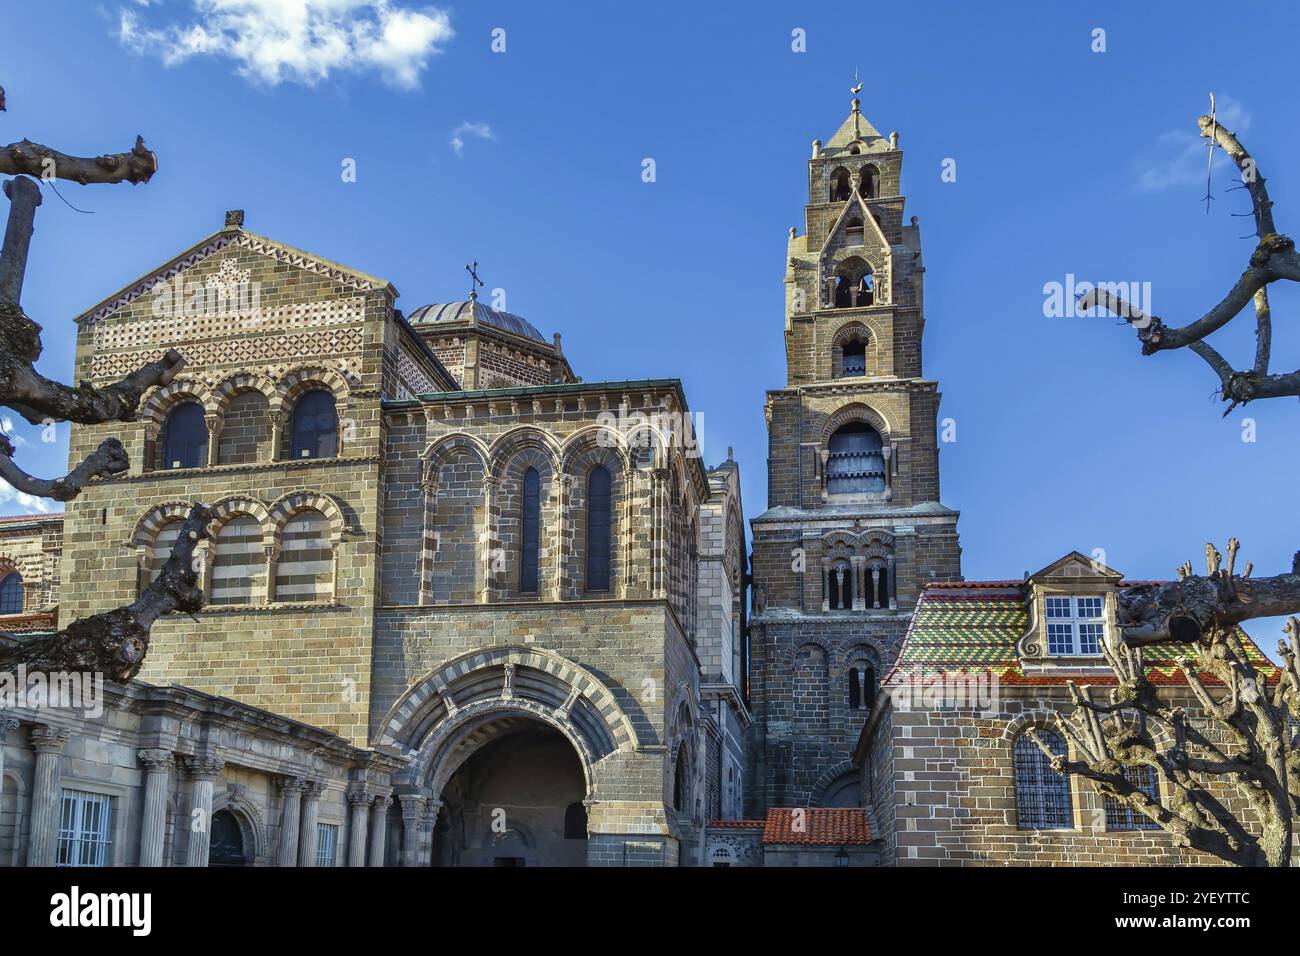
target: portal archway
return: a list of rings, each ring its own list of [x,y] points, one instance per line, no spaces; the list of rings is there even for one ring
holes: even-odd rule
[[[583,761],[570,739],[553,725],[530,717],[509,715],[482,724],[460,741],[450,759],[456,766],[440,789],[442,805],[433,839],[432,864],[438,866],[585,866],[587,853],[585,802],[588,789]]]

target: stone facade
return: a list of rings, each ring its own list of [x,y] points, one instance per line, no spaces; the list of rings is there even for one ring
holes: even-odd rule
[[[221,766],[202,787],[243,786],[253,807],[240,820],[277,815],[276,800],[303,814],[307,783],[273,787],[277,778],[313,779],[311,755],[290,740],[301,726],[340,749],[338,798],[298,821],[304,833],[335,811],[340,854],[350,861],[486,865],[695,863],[705,820],[738,811],[748,713],[741,694],[740,628],[745,550],[737,464],[703,468],[681,384],[672,379],[585,383],[575,377],[559,347],[522,319],[471,300],[399,312],[391,283],[244,230],[242,213],[231,213],[224,228],[80,316],[75,377],[105,383],[174,346],[188,359],[177,380],[146,395],[137,423],[73,428],[70,455],[76,461],[109,434],[118,434],[132,455],[133,469],[119,480],[94,484],[67,507],[65,546],[22,529],[25,584],[47,604],[61,574],[64,621],[129,603],[160,569],[191,500],[210,502],[217,514],[199,560],[209,604],[197,617],[160,620],[139,682],[120,692],[133,701],[175,686],[221,713],[193,718],[194,747],[143,718],[129,744],[165,764],[201,751]],[[30,735],[68,732],[70,752],[104,753],[44,782],[52,794],[61,774],[107,799],[127,841],[158,823],[145,807],[148,785],[131,759],[96,749],[97,721],[20,710],[8,746],[13,767],[35,767]],[[286,831],[253,841],[244,862],[295,865]],[[254,723],[282,748],[273,767],[250,750]],[[215,850],[157,854],[151,843],[149,861],[219,862]],[[46,848],[14,850],[12,859],[47,863]],[[144,860],[119,843],[113,862]],[[38,574],[37,547],[50,552]],[[14,788],[36,785],[19,772]]]

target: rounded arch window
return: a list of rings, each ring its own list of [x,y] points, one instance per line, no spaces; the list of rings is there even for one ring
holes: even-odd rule
[[[866,375],[866,343],[861,337],[855,337],[843,345],[841,351],[841,377],[860,377]]]
[[[1053,769],[1048,757],[1025,732],[1016,737],[1013,749],[1017,819],[1019,829],[1067,829],[1073,826],[1071,798],[1068,778]],[[1042,728],[1038,733],[1045,745],[1056,755],[1064,756],[1067,752],[1066,743],[1059,733]]]
[[[877,431],[865,422],[855,421],[841,426],[829,439],[826,467],[826,490],[828,494],[856,494],[885,491],[885,470],[882,439]]]
[[[689,763],[686,743],[684,742],[679,745],[675,764],[673,794],[673,808],[680,811],[688,810],[689,790]]]
[[[539,589],[540,523],[540,475],[535,467],[529,467],[525,473],[522,483],[520,554],[520,591],[524,593],[536,593]]]
[[[850,174],[847,169],[840,167],[833,171],[830,178],[829,201],[834,202],[844,201],[850,198],[851,192],[851,184]]]
[[[859,191],[863,198],[876,198],[878,194],[879,182],[879,173],[877,167],[871,164],[867,164],[859,171]]]
[[[853,308],[873,305],[875,292],[873,271],[868,263],[859,257],[855,256],[847,259],[839,265],[833,278],[833,307],[838,308]]]
[[[612,546],[611,539],[612,518],[611,503],[612,475],[608,469],[600,464],[589,473],[587,485],[587,545],[585,590],[590,591],[606,591],[610,589],[611,574],[610,570]]]
[[[845,228],[845,238],[848,245],[862,245],[864,240],[864,226],[861,219],[854,218],[848,221]]]
[[[181,402],[171,410],[166,419],[163,442],[162,467],[168,469],[202,467],[206,462],[209,435],[202,406],[196,401]]]
[[[23,577],[16,571],[10,571],[0,582],[0,614],[20,614],[24,609],[24,596]]]
[[[335,398],[328,389],[318,388],[303,393],[295,404],[292,419],[292,440],[291,457],[296,458],[329,458],[338,455],[338,429],[339,423]]]

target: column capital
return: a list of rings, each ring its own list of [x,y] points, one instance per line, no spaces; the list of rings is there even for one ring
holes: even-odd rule
[[[323,781],[315,778],[304,778],[303,795],[304,800],[318,800],[323,793],[325,786]]]
[[[0,713],[0,738],[9,732],[18,729],[21,725],[19,718]]]
[[[419,794],[402,794],[397,797],[400,803],[403,820],[418,820],[425,810],[427,798]]]
[[[33,727],[29,732],[29,736],[33,749],[38,755],[45,754],[60,754],[70,738],[70,731],[42,724]]]
[[[191,756],[185,759],[185,767],[195,779],[214,779],[218,776],[225,765],[225,759],[210,754]]]
[[[372,809],[376,811],[386,811],[393,803],[393,797],[389,794],[382,793],[374,796],[372,803]]]
[[[358,787],[347,790],[346,798],[349,804],[354,808],[367,805],[371,802],[374,796],[367,787]]]
[[[146,768],[148,772],[169,772],[175,765],[175,758],[172,751],[159,748],[151,748],[149,749],[142,749],[137,752],[138,759]]]
[[[275,783],[278,789],[287,794],[304,792],[307,786],[307,780],[302,776],[290,774],[286,774],[275,777]]]

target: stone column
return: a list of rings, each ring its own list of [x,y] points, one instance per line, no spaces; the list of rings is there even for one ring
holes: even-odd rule
[[[495,514],[498,480],[492,476],[484,476],[481,481],[484,514],[482,535],[483,552],[480,556],[483,570],[483,587],[480,594],[480,603],[491,603],[494,599],[497,583],[493,569],[496,544],[496,518]]]
[[[891,554],[887,560],[886,569],[888,577],[887,582],[888,607],[892,610],[897,608],[897,566],[895,557]]]
[[[879,600],[880,584],[880,579],[881,569],[874,566],[871,570],[871,600],[868,608],[885,607]]]
[[[69,732],[46,725],[39,725],[30,730],[30,738],[36,758],[30,820],[30,833],[27,866],[55,866],[57,852],[59,813],[58,775],[61,754],[70,736]]]
[[[209,755],[188,758],[187,765],[192,777],[191,811],[189,825],[189,836],[186,858],[186,867],[208,867],[211,835],[212,804],[215,780],[224,766],[225,760]]]
[[[350,813],[348,867],[364,867],[367,844],[367,823],[368,809],[372,798],[362,790],[353,790],[346,795],[350,806]]]
[[[17,718],[9,717],[0,714],[0,790],[3,790],[4,769],[5,763],[4,743],[8,733],[19,728],[20,722]]]
[[[439,812],[443,805],[442,801],[430,799],[426,801],[425,810],[420,829],[420,842],[419,865],[425,867],[431,866],[433,834]]]
[[[223,420],[217,414],[206,414],[205,419],[205,424],[208,430],[209,437],[206,463],[208,467],[216,466],[218,462],[219,440]]]
[[[164,863],[165,827],[170,774],[174,766],[174,759],[171,751],[164,749],[141,749],[136,756],[145,767],[144,802],[142,814],[139,865],[143,867],[161,867]]]
[[[305,784],[301,800],[302,806],[298,845],[298,867],[315,867],[318,848],[318,823],[319,803],[324,787],[320,781],[308,780]]]
[[[402,867],[413,867],[419,865],[420,837],[420,829],[425,811],[426,798],[417,794],[403,794],[398,796],[401,806],[403,833]]]
[[[393,801],[391,796],[385,795],[380,795],[375,797],[371,806],[369,833],[369,847],[368,866],[373,867],[383,867],[387,842],[388,810]]]
[[[283,795],[283,802],[280,829],[280,841],[277,867],[294,867],[298,859],[299,828],[302,796],[307,782],[300,776],[283,776],[277,781]]]
[[[865,558],[858,556],[853,556],[851,560],[854,583],[853,610],[860,610],[869,609],[873,606],[872,600],[867,593],[866,586],[867,575],[866,571]]]

